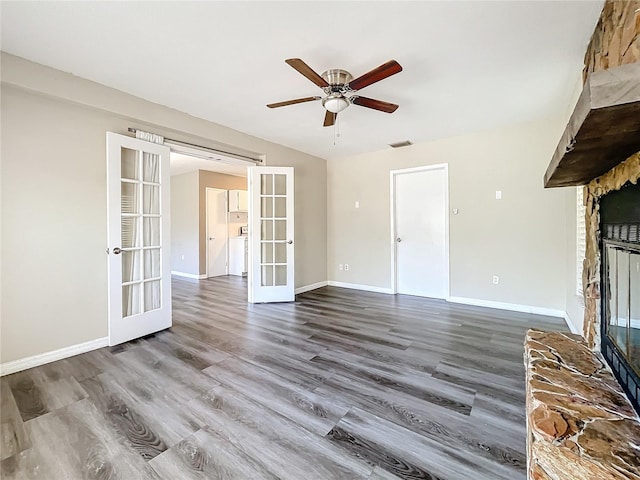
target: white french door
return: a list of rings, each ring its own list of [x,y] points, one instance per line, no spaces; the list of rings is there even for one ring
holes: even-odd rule
[[[249,210],[249,235],[248,302],[253,303],[286,302],[295,300],[294,279],[294,173],[293,167],[249,167],[248,172],[249,197],[251,204]]]
[[[169,147],[113,133],[107,132],[108,233],[109,345],[114,345],[170,327],[172,323],[170,261]]]

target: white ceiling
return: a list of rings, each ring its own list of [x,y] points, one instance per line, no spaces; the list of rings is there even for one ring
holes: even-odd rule
[[[388,143],[404,140],[422,142],[545,117],[567,109],[587,45],[603,4],[599,1],[561,1],[320,2],[1,2],[1,47],[6,52],[105,84],[123,91],[326,159],[387,148]],[[283,62],[285,58],[300,57],[319,73],[330,68],[345,68],[356,77],[390,59],[397,59],[405,71],[360,91],[362,95],[400,104],[400,108],[391,115],[352,105],[339,116],[340,135],[334,147],[334,128],[322,128],[324,111],[319,101],[270,110],[264,106],[268,103],[323,93],[320,89]]]
[[[205,170],[237,176],[247,177],[247,167],[245,166],[228,164],[212,160],[203,159],[177,153],[171,151],[170,158],[170,175],[172,176],[196,170]]]

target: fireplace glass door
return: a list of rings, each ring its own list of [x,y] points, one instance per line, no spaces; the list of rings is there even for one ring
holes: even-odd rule
[[[607,317],[606,333],[608,338],[617,348],[638,376],[640,373],[640,249],[637,250],[629,245],[622,246],[614,243],[605,242],[606,250],[606,275],[605,310]]]

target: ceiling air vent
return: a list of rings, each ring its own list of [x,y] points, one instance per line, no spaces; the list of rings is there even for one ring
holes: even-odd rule
[[[399,148],[409,146],[413,144],[411,141],[407,140],[403,141],[389,144],[390,147],[395,148]]]

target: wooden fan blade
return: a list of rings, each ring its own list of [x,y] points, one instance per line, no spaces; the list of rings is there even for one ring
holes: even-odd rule
[[[323,126],[325,127],[334,125],[337,117],[337,113],[333,113],[327,110],[326,112],[324,121]]]
[[[268,108],[275,108],[301,103],[318,100],[322,98],[318,96],[314,96],[312,97],[308,97],[290,100],[281,102],[273,103],[267,105]]]
[[[358,96],[352,96],[350,99],[351,103],[357,105],[381,111],[388,113],[393,113],[399,106],[395,104],[374,99]]]
[[[394,60],[390,60],[384,64],[370,71],[351,81],[348,85],[353,91],[358,90],[377,82],[402,71],[402,68],[400,64]]]
[[[326,80],[325,80],[302,60],[298,58],[291,58],[284,61],[318,86],[322,88],[330,86]]]

